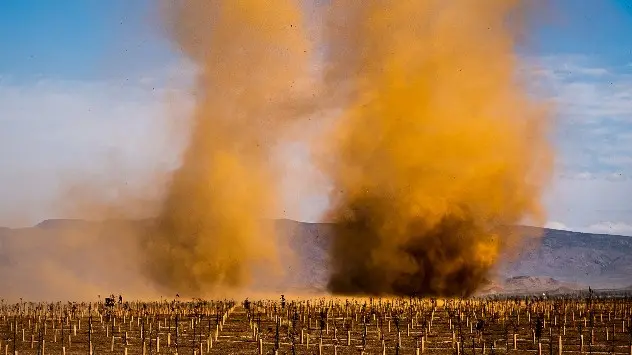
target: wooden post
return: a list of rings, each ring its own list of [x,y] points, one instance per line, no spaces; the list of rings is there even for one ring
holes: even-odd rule
[[[558,355],[562,355],[563,349],[562,337],[561,334],[558,338]]]

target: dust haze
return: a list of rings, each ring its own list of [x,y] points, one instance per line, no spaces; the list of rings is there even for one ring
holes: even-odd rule
[[[34,260],[30,265],[0,267],[0,275],[15,279],[15,290],[35,295],[55,295],[55,290],[75,288],[90,294],[106,289],[145,297],[178,293],[191,297],[242,293],[281,278],[291,253],[269,219],[281,216],[283,163],[275,159],[275,150],[293,134],[295,139],[315,125],[303,117],[324,112],[339,112],[317,139],[310,139],[313,164],[331,183],[330,206],[322,220],[334,222],[329,259],[329,293],[348,295],[470,295],[487,280],[499,256],[517,246],[523,237],[510,227],[527,219],[539,226],[546,220],[540,199],[551,173],[553,155],[548,139],[550,108],[527,94],[528,77],[519,77],[520,59],[515,50],[523,24],[532,12],[523,0],[367,0],[363,1],[333,0],[319,7],[318,35],[307,28],[302,0],[176,0],[160,2],[160,27],[172,45],[196,67],[195,83],[188,94],[194,99],[191,115],[176,118],[188,124],[190,132],[177,169],[167,174],[154,174],[141,187],[123,188],[115,203],[104,198],[97,184],[87,181],[64,197],[64,210],[102,220],[148,219],[85,230],[59,231],[62,242],[49,250],[21,241],[4,252]],[[31,275],[41,269],[51,270],[51,280],[29,292],[16,275]],[[325,53],[320,72],[313,74],[314,60],[322,49]]]
[[[96,300],[98,294],[103,298],[111,293],[122,294],[129,297],[146,299],[159,296],[151,282],[142,276],[138,260],[138,251],[136,237],[140,229],[135,225],[126,221],[95,222],[70,220],[48,220],[30,228],[8,229],[0,228],[0,278],[3,284],[1,295],[3,299],[15,302],[21,298],[30,301],[65,301],[70,299],[80,301]]]
[[[332,255],[332,274],[328,287],[333,293],[466,296],[473,293],[487,278],[501,251],[516,243],[521,236],[507,228],[528,218],[536,225],[546,221],[539,197],[550,175],[552,156],[547,137],[549,125],[548,107],[532,99],[518,76],[520,60],[515,52],[522,16],[527,14],[526,1],[486,0],[441,1],[371,0],[362,2],[333,0],[327,22],[328,48],[326,82],[331,88],[344,88],[347,101],[334,127],[319,146],[319,164],[332,180],[334,186],[327,218],[337,223]]]
[[[180,167],[173,175],[155,225],[147,234],[145,249],[148,275],[166,290],[178,290],[194,295],[221,287],[239,287],[250,283],[254,265],[275,265],[278,259],[273,230],[266,225],[264,218],[278,214],[279,209],[278,170],[270,156],[284,127],[296,118],[286,112],[287,100],[295,94],[293,83],[302,77],[307,68],[309,43],[302,30],[302,13],[297,3],[291,0],[249,0],[241,1],[219,0],[190,0],[169,2],[163,7],[165,27],[173,42],[197,67],[192,133]]]

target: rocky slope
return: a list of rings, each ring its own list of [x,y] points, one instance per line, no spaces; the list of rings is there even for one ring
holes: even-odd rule
[[[100,223],[71,220],[48,220],[31,228],[15,229],[0,228],[0,276],[10,295],[31,298],[41,297],[66,299],[76,294],[99,294],[111,291],[141,296],[150,291],[151,287],[142,274],[138,266],[142,254],[135,243],[135,237],[145,222],[131,222],[113,221]],[[546,229],[541,238],[532,241],[519,250],[517,259],[502,262],[496,271],[494,282],[484,289],[489,292],[507,292],[567,290],[582,288],[623,288],[632,285],[632,237],[579,233]],[[276,291],[310,290],[315,291],[324,290],[327,280],[327,252],[333,236],[331,225],[320,223],[304,223],[288,220],[275,220],[280,245],[286,245],[282,253],[285,277],[272,281],[262,275],[257,276],[258,287]],[[8,297],[5,291],[1,296]]]
[[[505,257],[496,270],[494,283],[487,288],[509,291],[532,290],[557,290],[587,288],[623,288],[632,285],[632,237],[582,233],[548,229],[543,229],[541,238],[532,239],[518,250],[518,256],[513,258]],[[283,220],[278,222],[279,228],[286,233],[293,248],[298,251],[309,270],[302,279],[314,279],[315,284],[327,279],[326,270],[322,263],[326,262],[326,251],[332,236],[331,226],[327,224],[312,224]],[[533,236],[532,227],[524,227]]]
[[[503,265],[502,271],[506,276],[535,275],[552,277],[562,281],[587,285],[597,288],[617,288],[632,285],[632,237],[584,233],[545,229],[543,238],[537,243],[526,248],[517,260],[512,261]]]

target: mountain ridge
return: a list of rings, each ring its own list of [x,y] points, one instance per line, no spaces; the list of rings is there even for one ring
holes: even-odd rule
[[[140,269],[143,254],[134,240],[152,220],[129,220],[88,221],[79,219],[47,219],[31,227],[19,228],[0,228],[0,276],[19,296],[60,294],[60,298],[70,291],[100,293],[103,288],[116,289],[125,292],[132,286],[139,296],[151,287],[138,282],[143,279]],[[482,290],[492,293],[557,290],[586,289],[588,285],[595,289],[618,289],[632,287],[632,237],[607,234],[596,234],[523,226],[526,233],[541,232],[542,237],[528,238],[513,260],[503,255],[492,274],[493,283]],[[325,290],[328,279],[329,250],[334,234],[334,223],[317,223],[301,222],[288,219],[274,219],[278,245],[290,247],[281,256],[285,276],[277,281],[258,273],[254,280],[261,287],[277,290]],[[54,276],[45,277],[40,270],[49,270]]]
[[[30,228],[48,228],[66,224],[78,223],[85,224],[100,224],[104,223],[117,222],[121,223],[130,222],[134,223],[139,222],[152,222],[150,218],[144,219],[128,220],[122,219],[96,220],[90,220],[70,218],[55,218],[51,219],[46,219],[31,226],[21,227],[8,227],[0,226],[0,230],[12,230]],[[575,231],[564,229],[558,229],[543,227],[539,227],[524,225],[517,225],[516,227],[526,230],[531,230],[548,231],[563,234],[570,234],[576,236],[605,237],[614,237],[620,239],[628,239],[632,242],[632,236],[628,236],[610,233],[595,233],[579,231]],[[301,221],[288,218],[275,218],[269,220],[276,222],[285,222],[298,223],[306,225],[325,225],[330,226],[335,225],[335,222],[313,222]]]

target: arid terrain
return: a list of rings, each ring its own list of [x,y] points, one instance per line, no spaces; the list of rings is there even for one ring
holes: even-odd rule
[[[96,295],[112,292],[130,294],[142,298],[146,285],[139,282],[138,259],[134,238],[145,222],[130,222],[114,221],[97,223],[77,220],[48,220],[30,228],[0,229],[0,276],[7,287],[15,291],[12,295],[14,300],[20,298],[43,301],[77,299],[86,295],[92,300]],[[632,237],[590,234],[545,229],[542,238],[532,239],[518,251],[518,257],[513,259],[502,257],[500,263],[490,276],[490,283],[481,288],[480,294],[566,293],[573,290],[601,289],[628,289],[632,284]],[[325,292],[328,278],[328,253],[333,235],[331,224],[322,223],[305,223],[288,220],[276,220],[277,239],[283,274],[279,277],[268,277],[261,272],[254,278],[255,288],[277,293]],[[42,294],[49,298],[39,299]]]
[[[583,298],[526,298],[451,300],[439,299],[377,299],[341,298],[256,300],[229,301],[173,300],[152,303],[120,302],[114,297],[114,303],[107,305],[102,301],[91,303],[21,304],[4,304],[2,308],[0,336],[5,353],[34,354],[272,354],[363,354],[561,354],[629,354],[632,349],[632,301],[624,298],[602,298],[585,294]]]
[[[109,283],[119,289],[126,285],[137,290],[137,275],[127,274],[122,269],[134,266],[131,234],[120,233],[138,228],[143,222],[116,222],[97,223],[72,220],[49,220],[31,228],[0,230],[0,267],[8,290],[24,291],[24,301],[3,301],[0,316],[0,340],[6,354],[88,354],[92,343],[92,354],[275,354],[324,354],[467,354],[559,354],[561,342],[563,354],[630,354],[632,341],[632,302],[628,295],[631,273],[632,238],[606,235],[592,235],[545,229],[543,238],[526,247],[518,259],[501,264],[494,274],[495,278],[472,299],[335,298],[296,298],[297,293],[321,292],[325,290],[327,279],[327,249],[330,245],[331,225],[303,223],[287,220],[275,220],[279,242],[289,246],[283,265],[288,271],[283,278],[267,286],[264,277],[257,283],[271,295],[271,299],[225,300],[189,300],[171,295],[158,302],[128,302],[124,291],[121,301],[115,295],[113,304],[106,305],[102,289]],[[55,299],[76,293],[80,297],[94,289],[67,288],[76,280],[84,281],[90,277],[100,278],[90,302],[31,303],[27,301],[57,290]],[[74,276],[71,280],[59,281],[49,275]]]

